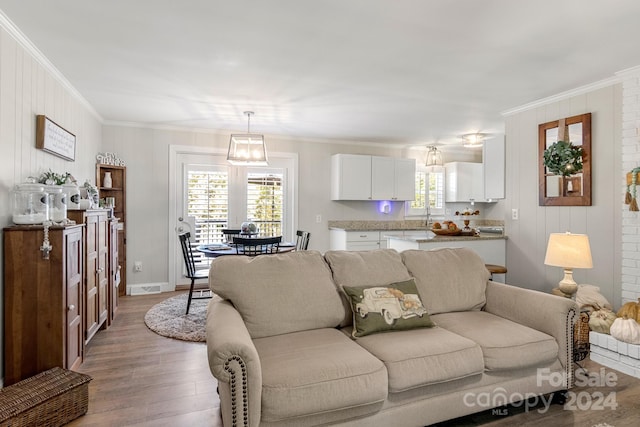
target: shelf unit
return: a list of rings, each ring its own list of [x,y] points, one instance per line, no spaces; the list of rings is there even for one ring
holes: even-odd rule
[[[126,193],[126,167],[113,165],[102,164],[98,163],[96,166],[96,184],[99,190],[100,198],[113,197],[115,201],[115,206],[113,212],[114,216],[118,219],[117,237],[118,245],[117,251],[119,264],[121,268],[119,270],[119,277],[118,296],[125,295],[126,291]],[[111,172],[112,183],[111,187],[103,187],[105,172]]]

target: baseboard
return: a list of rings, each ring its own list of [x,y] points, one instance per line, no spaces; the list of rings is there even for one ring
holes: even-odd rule
[[[145,295],[156,294],[169,291],[168,283],[164,282],[158,283],[149,283],[135,284],[127,285],[127,295],[135,296],[140,295]]]

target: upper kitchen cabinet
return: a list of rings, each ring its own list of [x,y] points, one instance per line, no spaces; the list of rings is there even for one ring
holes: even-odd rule
[[[363,155],[337,154],[332,156],[332,200],[413,200],[415,196],[415,160]]]
[[[415,198],[415,173],[416,165],[414,159],[391,158],[387,157],[371,156],[372,171],[371,180],[371,195],[373,200],[401,200],[399,201],[412,200]]]
[[[459,202],[484,201],[484,172],[482,163],[460,162],[450,162],[445,165],[446,173],[445,186],[446,184],[445,199],[446,202]]]
[[[372,171],[371,156],[354,155],[346,154],[337,154],[332,156],[332,180],[331,184],[332,200],[371,200],[371,189],[372,185],[371,176]]]
[[[505,199],[505,142],[503,137],[484,141],[483,148],[484,187],[484,199],[487,200]]]
[[[503,137],[484,141],[483,148],[483,163],[461,162],[446,163],[446,195],[445,202],[492,202],[505,197],[505,153],[504,140]]]

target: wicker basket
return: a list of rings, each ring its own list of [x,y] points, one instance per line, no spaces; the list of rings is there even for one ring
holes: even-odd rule
[[[87,375],[59,368],[53,368],[47,371],[43,372],[0,390],[0,426],[62,426],[86,413],[88,408],[88,384],[92,378]]]
[[[574,346],[573,355],[574,361],[580,361],[585,359],[589,352],[589,313],[582,311],[574,326],[573,332],[574,338]]]

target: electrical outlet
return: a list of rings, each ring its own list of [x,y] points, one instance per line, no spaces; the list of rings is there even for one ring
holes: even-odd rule
[[[511,216],[512,220],[518,220],[519,218],[519,210],[517,208],[513,208],[515,209],[512,209],[512,214]]]
[[[137,272],[142,272],[143,268],[142,263],[141,261],[138,261],[134,262],[134,271]]]
[[[322,218],[321,214],[317,214],[316,217],[316,223],[320,223],[322,222]]]
[[[452,214],[450,207],[449,209],[445,209],[445,215],[451,215],[451,212]]]

